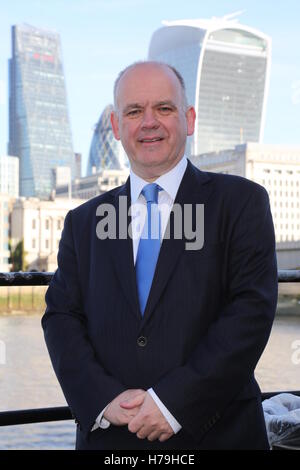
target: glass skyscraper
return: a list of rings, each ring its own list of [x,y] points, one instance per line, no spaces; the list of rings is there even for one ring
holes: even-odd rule
[[[9,62],[9,154],[18,156],[20,160],[20,195],[46,198],[50,195],[53,185],[52,170],[59,166],[70,166],[73,174],[75,165],[68,111],[60,41],[60,37],[57,33],[40,29],[27,25],[17,25],[12,27],[12,57]]]
[[[108,105],[103,111],[95,128],[91,144],[87,168],[87,176],[92,175],[94,171],[98,172],[105,169],[121,170],[129,168],[128,159],[120,142],[114,138],[110,120],[110,116],[113,109],[113,105]]]
[[[188,138],[187,154],[199,154],[233,147],[238,144],[249,141],[254,142],[262,142],[270,68],[271,46],[271,39],[263,33],[246,26],[240,25],[236,19],[225,17],[208,20],[182,20],[170,22],[165,21],[163,27],[154,32],[150,44],[148,56],[150,60],[158,60],[176,67],[183,77],[186,84],[188,102],[195,106],[197,116],[194,136]]]

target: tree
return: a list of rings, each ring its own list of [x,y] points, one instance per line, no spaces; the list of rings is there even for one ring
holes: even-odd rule
[[[14,272],[21,271],[25,271],[27,267],[26,260],[25,262],[26,254],[27,254],[24,250],[24,243],[23,238],[15,247],[13,250],[11,246],[11,260],[12,266],[11,271]]]

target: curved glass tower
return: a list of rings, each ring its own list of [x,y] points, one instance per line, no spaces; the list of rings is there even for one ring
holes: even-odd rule
[[[27,25],[17,25],[12,27],[12,57],[9,62],[9,153],[19,157],[20,163],[20,196],[32,196],[46,198],[50,195],[53,185],[52,170],[60,166],[69,166],[74,174],[74,157],[68,112],[65,81],[63,69],[62,55],[59,35],[54,32],[41,29]]]
[[[238,144],[249,141],[254,142],[262,142],[266,106],[266,102],[269,79],[271,51],[271,39],[263,33],[246,26],[241,25],[235,20],[226,17],[221,19],[214,18],[210,20],[182,20],[170,22],[164,21],[165,26],[155,31],[151,39],[148,56],[149,60],[158,60],[176,67],[183,77],[186,84],[188,102],[195,106],[197,116],[194,136],[189,138],[187,148],[187,154],[199,154],[233,147]]]
[[[103,169],[111,169],[120,170],[129,168],[128,159],[120,142],[115,139],[113,133],[110,120],[110,116],[113,109],[113,105],[108,105],[103,111],[95,128],[91,144],[87,168],[87,176],[92,175],[94,167],[98,173]]]

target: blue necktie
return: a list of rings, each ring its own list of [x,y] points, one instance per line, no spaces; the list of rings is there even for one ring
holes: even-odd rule
[[[160,217],[158,207],[158,193],[161,189],[155,182],[147,185],[143,188],[142,192],[147,202],[147,215],[141,236],[138,249],[136,261],[136,274],[138,293],[141,312],[143,316],[146,305],[152,282],[158,257],[160,248]]]

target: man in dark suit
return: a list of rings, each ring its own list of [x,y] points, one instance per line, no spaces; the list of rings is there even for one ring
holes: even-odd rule
[[[195,112],[193,107],[187,106],[183,81],[178,72],[169,66],[153,62],[133,64],[120,74],[115,85],[115,109],[111,117],[115,137],[121,141],[130,161],[131,172],[126,184],[91,200],[69,212],[66,218],[58,255],[58,267],[46,295],[47,307],[42,323],[53,367],[77,424],[76,449],[267,449],[268,445],[258,383],[254,379],[254,370],[268,340],[276,308],[277,294],[277,273],[274,234],[268,196],[264,188],[244,178],[198,171],[184,156],[186,137],[194,132]],[[145,219],[134,216],[129,210],[137,203],[145,210]],[[145,232],[156,223],[160,234],[157,238]]]

